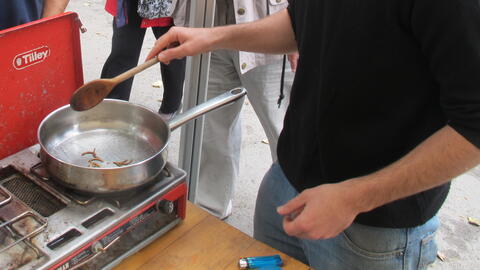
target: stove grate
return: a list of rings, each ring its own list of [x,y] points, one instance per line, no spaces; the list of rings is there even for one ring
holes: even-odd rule
[[[11,199],[11,197],[0,185],[0,207],[9,203]]]
[[[66,207],[66,204],[65,204],[48,192],[33,182],[28,178],[18,173],[16,173],[8,177],[3,183],[3,186],[9,191],[41,215],[45,217],[48,217],[62,209]]]
[[[4,220],[0,219],[0,224],[2,225],[0,228],[0,269],[16,269],[21,267],[35,260],[37,260],[44,256],[44,255],[37,250],[27,239],[31,234],[24,236],[17,234],[15,230],[12,230],[10,222],[4,222]],[[31,216],[23,215],[27,218]]]

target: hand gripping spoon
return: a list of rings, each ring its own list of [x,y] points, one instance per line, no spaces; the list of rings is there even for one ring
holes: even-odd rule
[[[75,91],[72,96],[70,100],[70,104],[71,108],[77,111],[84,111],[92,108],[101,102],[111,91],[116,85],[128,79],[146,69],[159,62],[156,57],[137,66],[113,78],[109,79],[100,79],[94,80],[82,86]]]

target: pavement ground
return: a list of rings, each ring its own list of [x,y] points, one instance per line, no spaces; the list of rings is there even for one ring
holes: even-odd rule
[[[437,236],[439,251],[444,257],[444,261],[438,260],[430,269],[440,270],[461,269],[480,269],[480,227],[469,224],[467,220],[470,216],[480,220],[480,168],[477,168],[457,178],[453,183],[451,191],[447,200],[439,214],[442,224]],[[237,184],[237,189],[234,201],[233,214],[225,221],[251,236],[253,229],[252,223],[254,207],[257,190],[263,176],[271,164],[268,145],[262,142],[266,137],[247,99],[244,105],[244,109],[241,116],[242,120],[243,135],[240,180]],[[112,28],[112,17],[104,11],[104,0],[71,0],[67,10],[78,13],[82,22],[89,31],[81,35],[83,66],[85,82],[99,78],[103,64],[110,52]],[[131,97],[132,102],[140,104],[157,111],[161,103],[162,88],[156,88],[151,85],[161,79],[158,66],[147,70],[136,76]],[[169,161],[176,164],[178,160],[178,146],[180,130],[173,132],[169,148]],[[154,42],[153,35],[149,29],[146,36],[140,59],[144,59]]]

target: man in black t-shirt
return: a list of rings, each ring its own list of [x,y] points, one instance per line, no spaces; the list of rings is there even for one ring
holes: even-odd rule
[[[480,2],[476,0],[399,0],[383,1],[311,0],[291,1],[288,10],[253,23],[207,29],[175,28],[159,39],[149,55],[163,62],[176,58],[222,48],[267,53],[287,53],[298,50],[300,56],[290,100],[278,146],[279,163],[273,165],[265,177],[258,193],[254,223],[255,237],[319,269],[424,269],[435,260],[436,252],[434,234],[439,225],[436,216],[448,193],[450,180],[480,164]],[[177,42],[181,45],[163,51],[168,45]]]
[[[62,13],[65,9],[69,1],[70,0],[0,0],[0,30],[24,24],[42,18]]]

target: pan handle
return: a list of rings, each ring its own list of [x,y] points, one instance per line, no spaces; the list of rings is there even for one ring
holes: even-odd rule
[[[242,88],[236,88],[229,91],[223,94],[209,100],[190,109],[183,113],[176,116],[172,119],[168,123],[170,130],[174,130],[185,123],[213,110],[223,106],[234,102],[247,94],[246,90]]]

